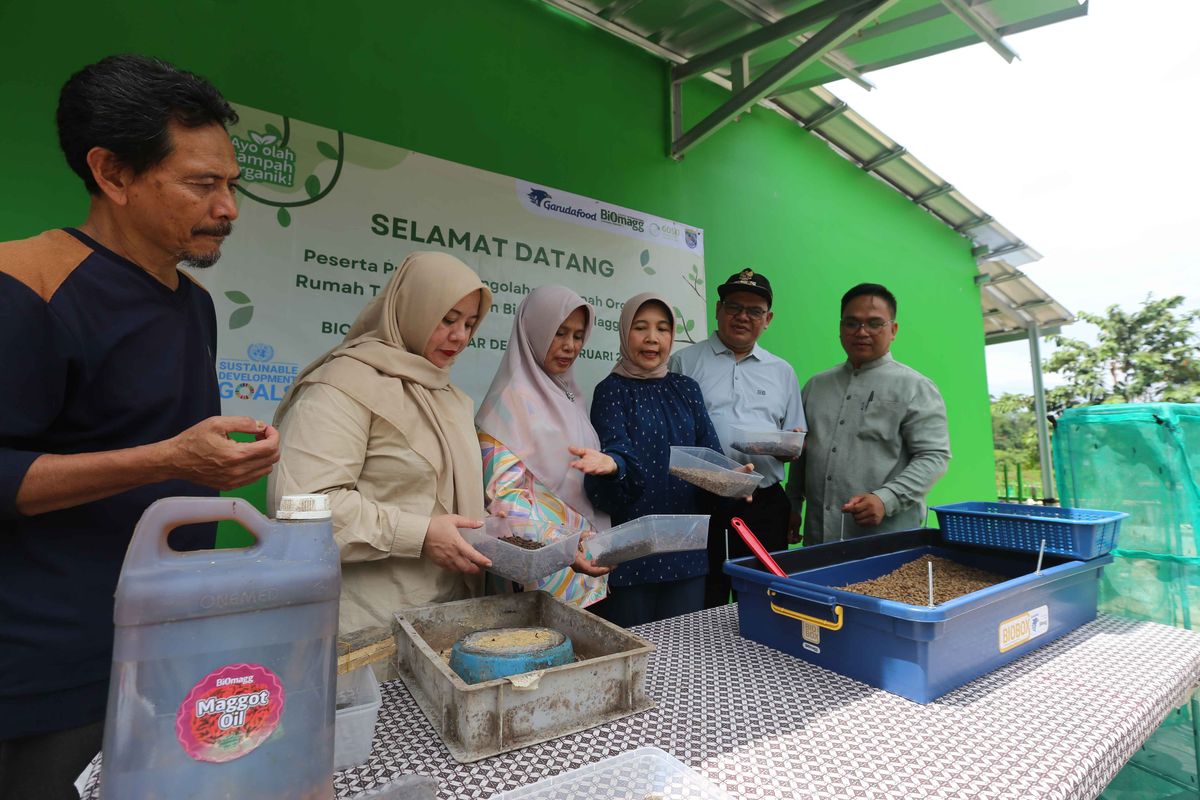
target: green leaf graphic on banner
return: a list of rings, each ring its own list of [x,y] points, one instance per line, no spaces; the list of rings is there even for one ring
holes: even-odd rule
[[[274,141],[278,141],[282,139],[282,133],[278,127],[268,122],[264,127],[265,132],[276,137]]]
[[[232,313],[229,322],[230,329],[237,329],[245,326],[251,321],[254,311],[254,306],[245,306],[237,309]]]
[[[695,340],[691,337],[690,332],[695,328],[695,321],[687,319],[680,308],[677,306],[671,306],[677,321],[676,328],[676,334],[684,337],[684,340],[690,343],[695,343]]]
[[[288,227],[291,222],[291,218],[290,214],[286,208],[280,207],[277,213],[277,220],[282,227]]]
[[[319,194],[321,189],[320,180],[314,175],[310,175],[305,181],[304,186],[306,191],[310,197],[315,197]]]
[[[640,261],[644,271],[647,275],[652,275],[656,274],[656,270],[648,266],[647,266],[650,259],[650,251],[646,249],[640,253]]]
[[[331,145],[323,141],[318,141],[316,145],[317,150],[324,156],[329,159],[334,160],[338,158],[337,150]]]
[[[251,303],[251,299],[243,292],[236,290],[232,290],[225,292],[225,296],[231,301],[239,305],[243,305]]]

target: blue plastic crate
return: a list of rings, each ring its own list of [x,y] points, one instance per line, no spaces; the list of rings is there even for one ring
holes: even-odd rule
[[[924,704],[1067,633],[1096,617],[1099,574],[1112,556],[1083,561],[1047,554],[1041,575],[1035,574],[1036,557],[948,542],[935,529],[875,535],[775,553],[775,559],[790,577],[781,579],[764,570],[753,556],[725,562],[738,598],[739,634],[840,674]],[[836,587],[881,576],[928,553],[1010,577],[1008,581],[929,608],[860,595]]]
[[[972,501],[934,507],[941,528],[947,540],[1011,550],[1038,552],[1043,538],[1046,543],[1046,552],[1086,560],[1104,555],[1116,546],[1121,521],[1130,515],[1122,512],[1026,505],[1010,503]]]

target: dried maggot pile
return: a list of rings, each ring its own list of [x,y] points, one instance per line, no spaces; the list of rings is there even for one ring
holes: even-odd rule
[[[639,558],[647,556],[654,552],[653,543],[646,541],[628,543],[603,553],[595,558],[594,562],[597,566],[604,567],[612,566]]]
[[[916,559],[881,577],[838,587],[851,592],[914,605],[928,606],[928,561],[934,564],[934,605],[1007,581],[1007,577],[969,566],[938,556],[925,556]]]
[[[796,446],[777,441],[746,441],[732,443],[732,448],[749,455],[761,455],[774,457],[787,460],[796,459],[800,454],[802,449]]]
[[[676,467],[669,468],[670,474],[709,492],[722,496],[735,496],[739,494],[749,494],[753,491],[757,477],[749,473],[739,473],[721,472],[709,469],[689,467]]]
[[[544,547],[545,543],[528,539],[514,535],[504,537],[500,537],[498,541],[503,541],[526,550],[537,550]]]

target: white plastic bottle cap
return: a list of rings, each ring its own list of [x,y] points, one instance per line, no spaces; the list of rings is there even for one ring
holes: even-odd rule
[[[328,496],[323,494],[284,495],[280,500],[277,512],[277,519],[286,520],[304,520],[327,519],[331,518],[331,510]]]

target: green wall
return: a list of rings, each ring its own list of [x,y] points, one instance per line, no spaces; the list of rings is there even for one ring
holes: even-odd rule
[[[838,340],[838,297],[860,280],[886,283],[898,296],[900,329],[893,353],[937,382],[947,402],[954,459],[932,500],[988,499],[994,492],[992,445],[979,299],[969,242],[829,149],[821,140],[759,107],[695,147],[680,164],[667,158],[667,80],[664,62],[533,0],[441,0],[437,3],[236,3],[229,0],[199,0],[183,5],[144,0],[100,4],[69,1],[64,4],[0,3],[0,29],[9,33],[0,55],[0,95],[4,100],[5,165],[0,240],[25,237],[50,227],[80,223],[87,212],[86,195],[57,150],[53,119],[58,88],[75,69],[110,53],[133,51],[157,55],[208,77],[232,100],[451,160],[584,194],[705,228],[709,293],[727,275],[748,265],[768,275],[776,288],[776,318],[761,343],[793,364],[801,380],[844,359]],[[690,117],[713,107],[728,94],[701,80],[690,83],[684,97]]]

